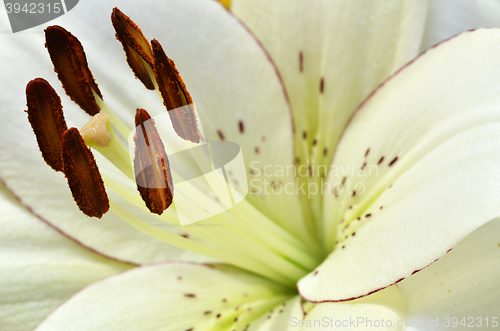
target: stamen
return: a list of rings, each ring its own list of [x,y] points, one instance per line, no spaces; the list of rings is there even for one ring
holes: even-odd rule
[[[61,142],[62,150],[63,169],[75,201],[82,212],[89,217],[96,217],[101,218],[109,209],[109,202],[102,179],[93,156],[90,150],[86,145],[77,128],[70,128],[63,134]]]
[[[111,18],[116,32],[116,37],[121,43],[126,54],[127,60],[128,63],[135,75],[144,84],[147,89],[154,90],[155,88],[154,84],[149,74],[147,66],[154,67],[153,60],[153,56],[149,42],[144,36],[140,28],[127,16],[117,8],[114,8]]]
[[[28,83],[26,89],[28,119],[36,136],[39,147],[45,162],[56,171],[62,171],[63,169],[61,146],[61,138],[67,127],[63,114],[61,100],[55,91],[47,81],[41,78],[36,78]]]
[[[200,141],[200,133],[197,124],[196,116],[193,107],[193,101],[183,81],[172,60],[167,57],[160,44],[157,40],[153,39],[151,42],[153,50],[155,68],[154,68],[156,80],[165,105],[169,113],[174,129],[181,138],[197,143]],[[175,108],[176,112],[169,112]]]
[[[83,48],[79,40],[66,30],[59,26],[50,26],[45,30],[46,46],[48,50],[53,64],[60,80],[68,96],[80,106],[85,111],[92,116],[101,111],[94,98],[92,91],[94,91],[102,98],[101,94],[89,68]]]
[[[135,120],[136,128],[136,133],[134,137],[135,147],[134,158],[134,167],[138,189],[142,198],[151,212],[160,215],[171,205],[173,198],[173,186],[169,164],[165,149],[155,125],[154,121],[144,109],[137,109]]]

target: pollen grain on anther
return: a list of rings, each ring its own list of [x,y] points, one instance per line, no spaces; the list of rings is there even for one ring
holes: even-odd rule
[[[70,128],[64,132],[61,141],[62,150],[63,170],[66,177],[74,199],[81,211],[87,216],[101,218],[109,209],[109,202],[102,179],[95,160],[89,147],[87,147],[77,128]]]
[[[134,158],[134,168],[138,190],[148,209],[153,213],[160,215],[170,206],[173,200],[173,186],[169,163],[163,143],[157,130],[154,121],[145,109],[137,109],[135,118],[136,130],[134,138],[135,145]]]
[[[155,76],[164,104],[167,109],[175,131],[181,138],[198,144],[200,140],[200,132],[198,127],[197,120],[192,99],[173,61],[167,57],[161,45],[157,40],[153,39],[151,42],[153,51]]]
[[[81,107],[85,111],[92,116],[98,113],[100,109],[96,102],[92,90],[102,99],[102,95],[95,81],[89,68],[83,47],[77,38],[60,26],[49,26],[45,31],[46,46],[53,64],[60,80],[67,95]]]
[[[61,138],[67,127],[64,117],[60,98],[55,91],[47,81],[41,78],[36,78],[28,83],[26,89],[27,107],[28,119],[33,129],[42,155],[46,163],[56,171],[63,171],[61,144]]]
[[[147,89],[154,90],[155,88],[153,81],[151,79],[147,66],[149,66],[152,70],[154,67],[152,50],[149,41],[146,39],[141,30],[131,19],[117,8],[115,7],[113,10],[111,18],[116,33],[116,37],[121,43],[126,54],[127,62],[137,78],[140,79]]]

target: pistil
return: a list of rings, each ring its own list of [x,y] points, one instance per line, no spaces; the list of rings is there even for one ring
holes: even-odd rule
[[[128,151],[115,134],[107,114],[102,113],[98,113],[79,131],[88,146],[96,150],[113,164],[123,173],[132,180],[134,180],[134,175],[130,160],[130,155]]]

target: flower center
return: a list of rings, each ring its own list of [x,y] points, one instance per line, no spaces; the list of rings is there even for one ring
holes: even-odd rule
[[[62,27],[54,26],[46,29],[47,47],[58,76],[70,98],[93,117],[81,130],[66,128],[59,98],[48,83],[39,84],[29,83],[27,89],[28,113],[44,158],[49,165],[65,174],[77,205],[88,216],[101,217],[108,209],[142,232],[173,245],[224,261],[294,288],[297,281],[319,265],[323,258],[317,247],[301,241],[271,220],[246,200],[227,210],[225,204],[217,196],[217,190],[229,188],[226,171],[212,176],[218,168],[212,158],[217,149],[213,142],[206,141],[199,125],[195,107],[185,85],[172,60],[168,58],[159,42],[153,39],[150,44],[141,31],[128,17],[115,8],[111,17],[119,40],[122,44],[130,67],[147,89],[155,89],[165,104],[173,134],[166,140],[162,133],[169,125],[151,118],[146,110],[137,108],[134,131],[106,105],[88,66],[84,50],[78,39]],[[185,167],[172,167],[166,152],[173,143],[182,145],[190,152],[183,154]],[[195,178],[189,165],[200,168],[209,154],[209,167],[212,172],[199,182],[192,182],[185,179]],[[104,167],[99,171],[89,147],[97,151],[115,166],[115,170]],[[180,215],[187,212],[199,213],[201,221],[181,227]],[[215,207],[225,212],[208,215],[207,211]],[[123,142],[128,140],[134,153],[129,153]],[[207,155],[200,155],[200,150],[205,150]]]

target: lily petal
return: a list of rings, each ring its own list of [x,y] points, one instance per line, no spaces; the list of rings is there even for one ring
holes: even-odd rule
[[[312,301],[336,301],[356,298],[389,286],[407,277],[438,259],[474,230],[500,214],[500,147],[500,96],[497,83],[500,77],[500,29],[484,29],[465,33],[430,50],[383,84],[363,105],[353,117],[342,138],[332,167],[340,169],[338,174],[331,177],[330,185],[345,182],[345,190],[340,194],[325,195],[325,243],[335,250],[317,270],[299,282],[299,290],[304,297]],[[339,172],[349,170],[346,176]]]
[[[140,329],[153,330],[242,330],[250,321],[247,317],[261,315],[277,304],[285,301],[291,296],[286,289],[267,280],[232,268],[206,266],[182,263],[166,263],[140,267],[93,284],[75,295],[53,312],[45,321],[40,324],[37,330],[87,330],[91,329],[108,330],[136,330]]]
[[[401,292],[395,285],[372,295],[346,303],[332,303],[328,302],[317,305],[308,313],[301,330],[306,331],[352,330],[390,330],[401,331],[405,330],[404,322],[406,316],[405,307],[406,309],[405,301]]]
[[[500,27],[500,2],[496,0],[431,0],[429,4],[429,10],[422,42],[421,50],[424,50],[444,40],[464,31],[485,27]]]
[[[277,330],[284,331],[289,331],[296,330],[296,326],[293,326],[292,321],[302,320],[304,317],[304,313],[302,309],[301,300],[300,296],[295,296],[295,297],[277,306],[250,325],[247,331],[273,331]]]
[[[295,120],[297,153],[304,163],[312,154],[315,161],[324,164],[329,164],[343,128],[352,113],[363,99],[379,84],[402,65],[416,56],[423,29],[427,7],[427,1],[388,1],[384,0],[370,1],[297,1],[283,0],[270,2],[266,0],[233,0],[230,9],[253,31],[269,52],[283,77],[290,99]]]
[[[178,1],[173,0],[161,4],[167,11],[158,10],[158,3],[153,1],[138,3],[134,2],[120,3],[124,12],[132,14],[146,36],[160,40],[169,56],[174,59],[200,111],[206,120],[205,131],[208,136],[218,140],[218,130],[224,130],[225,138],[241,144],[247,164],[255,158],[255,148],[259,146],[262,164],[287,164],[293,161],[292,127],[289,109],[282,87],[275,73],[275,69],[253,37],[219,4],[200,0]],[[28,33],[0,36],[0,42],[6,51],[0,54],[2,116],[5,123],[9,123],[0,134],[3,146],[0,155],[0,176],[17,196],[38,215],[71,237],[105,254],[121,260],[137,263],[145,263],[175,259],[203,261],[202,257],[166,245],[131,228],[114,215],[107,215],[98,223],[89,220],[80,213],[71,199],[64,178],[44,166],[23,110],[26,102],[23,91],[27,82],[37,76],[45,77],[55,87],[62,99],[66,118],[70,126],[82,127],[90,119],[62,92],[45,49],[42,30],[34,28]],[[129,70],[120,43],[114,39],[115,33],[109,19],[113,4],[97,1],[87,1],[51,23],[64,26],[80,39],[85,49],[90,67],[107,104],[127,123],[133,126],[133,116],[137,107],[164,112],[161,100],[154,92],[146,90]],[[280,216],[284,223],[288,218],[300,220],[301,211],[296,196],[288,195],[283,203],[278,196],[265,197],[254,196],[254,203],[269,213],[277,207],[288,212]],[[245,132],[240,134],[239,121],[244,121]]]
[[[70,296],[85,286],[100,279],[128,269],[133,266],[105,258],[85,249],[65,238],[53,229],[39,221],[35,216],[30,213],[0,184],[0,248],[0,324],[3,330],[31,330],[51,311]]]
[[[417,325],[426,326],[425,330],[441,330],[448,316],[450,320],[454,317],[458,318],[459,324],[465,316],[467,325],[477,327],[492,327],[492,317],[497,316],[500,305],[500,289],[496,285],[500,276],[500,219],[495,219],[482,226],[467,237],[461,242],[449,253],[429,267],[397,284],[405,298],[408,310],[407,315],[408,320],[417,330],[421,330]],[[429,325],[429,318],[433,321],[438,320],[438,325]],[[458,329],[469,329],[458,324]],[[485,324],[488,316],[489,325]]]

